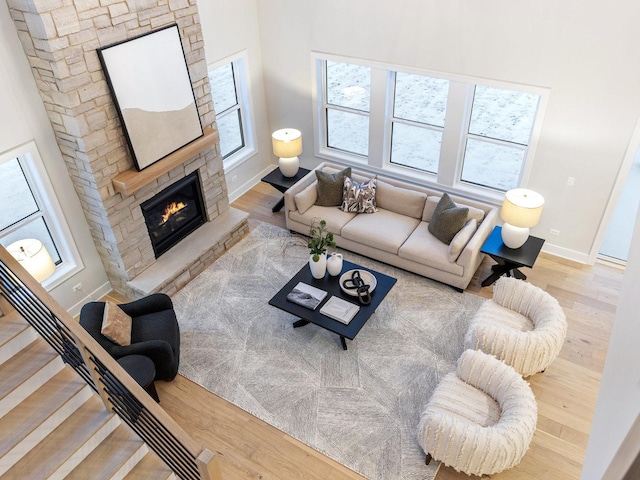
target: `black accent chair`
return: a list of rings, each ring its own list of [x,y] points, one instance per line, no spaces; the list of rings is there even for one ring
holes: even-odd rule
[[[158,293],[131,302],[118,305],[126,314],[132,317],[131,346],[121,346],[111,341],[101,334],[101,330],[105,305],[105,302],[91,302],[84,305],[80,311],[79,322],[96,341],[116,360],[127,355],[143,355],[149,357],[154,363],[156,372],[154,380],[161,380],[170,381],[174,379],[178,371],[180,352],[180,338],[179,327],[170,297],[164,294]]]

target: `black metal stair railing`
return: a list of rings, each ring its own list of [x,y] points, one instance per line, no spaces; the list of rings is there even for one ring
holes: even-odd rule
[[[0,260],[0,293],[9,303],[70,366],[101,396],[108,399],[107,407],[115,413],[137,433],[149,446],[173,471],[179,478],[187,480],[209,479],[210,475],[206,464],[203,468],[199,455],[209,451],[202,449],[199,454],[194,452],[193,444],[189,449],[150,409],[150,398],[143,401],[130,391],[112,370],[105,366],[106,361],[100,359],[111,358],[96,341],[91,345],[77,345],[77,337],[65,323],[10,269],[4,261]],[[83,356],[82,351],[88,354]]]

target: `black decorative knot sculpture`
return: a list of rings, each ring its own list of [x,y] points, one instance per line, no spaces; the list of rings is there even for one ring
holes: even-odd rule
[[[370,285],[366,284],[362,278],[359,271],[357,270],[352,273],[352,277],[344,280],[342,284],[343,287],[348,290],[356,290],[358,297],[360,303],[364,305],[370,304],[371,300]]]

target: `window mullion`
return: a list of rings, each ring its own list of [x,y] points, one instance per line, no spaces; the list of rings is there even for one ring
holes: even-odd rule
[[[438,183],[450,186],[455,185],[460,176],[467,132],[470,119],[474,88],[473,84],[451,80],[449,86],[449,95],[447,101],[447,113],[444,127],[438,173]]]
[[[477,141],[484,142],[507,147],[521,150],[526,151],[528,150],[528,145],[524,145],[519,143],[484,136],[480,135],[470,134],[470,133],[465,136],[469,139],[472,139]]]
[[[17,221],[1,230],[0,233],[3,236],[8,235],[22,228],[26,225],[33,222],[39,220],[37,219],[44,218],[46,222],[46,219],[43,210],[38,210]]]
[[[376,68],[371,68],[370,99],[369,128],[369,154],[367,160],[369,165],[381,169],[386,161],[385,153],[388,147],[385,136],[380,133],[385,131],[386,122],[385,118],[387,111],[387,71]]]

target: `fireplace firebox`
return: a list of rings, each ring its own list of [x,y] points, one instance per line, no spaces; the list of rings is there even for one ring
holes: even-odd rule
[[[150,199],[141,204],[142,211],[152,244],[154,253],[157,258],[192,232],[205,223],[206,217],[198,173],[196,171],[166,188]]]

